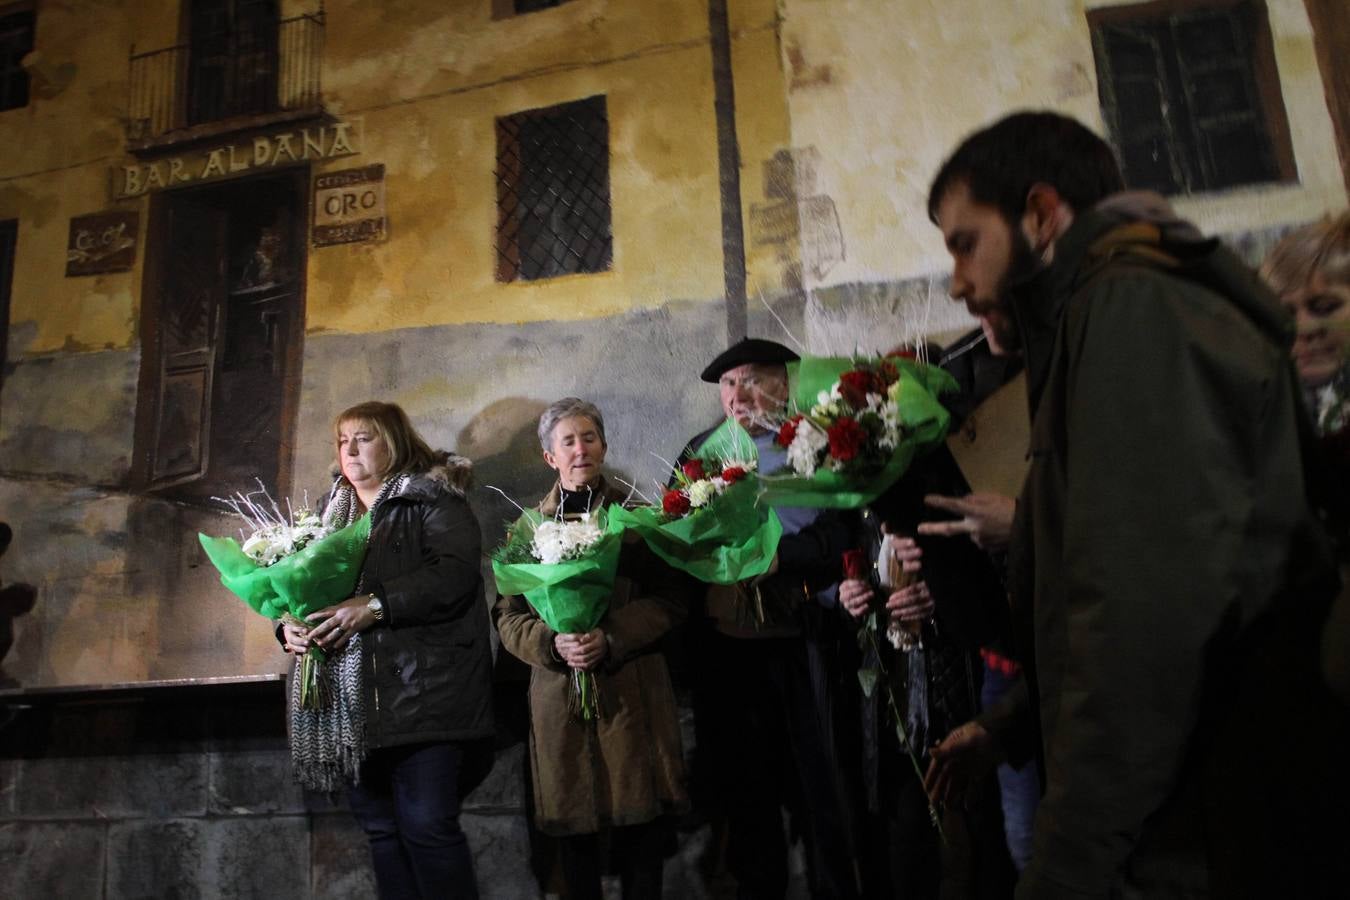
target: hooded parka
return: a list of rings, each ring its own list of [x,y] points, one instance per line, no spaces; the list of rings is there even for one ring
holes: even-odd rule
[[[1337,582],[1330,546],[1315,514],[1306,448],[1306,420],[1290,355],[1291,323],[1269,291],[1217,241],[1204,240],[1152,195],[1120,195],[1079,216],[1055,246],[1053,264],[1014,293],[1013,304],[1026,357],[1032,426],[1030,472],[1018,505],[1010,562],[1020,654],[1026,666],[1031,735],[1044,767],[1046,791],[1037,815],[1032,860],[1018,885],[1018,897],[1195,896],[1320,896],[1334,866],[1344,867],[1344,807],[1328,821],[1321,816],[1341,803],[1347,767],[1331,755],[1346,735],[1344,715],[1317,676],[1317,636]],[[996,729],[1016,720],[990,717]]]

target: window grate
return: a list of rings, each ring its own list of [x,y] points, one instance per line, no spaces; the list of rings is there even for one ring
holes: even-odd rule
[[[188,124],[215,121],[237,115],[271,112],[276,104],[279,11],[277,0],[193,0],[191,5],[188,92]]]
[[[605,97],[600,96],[552,107],[526,111],[497,119],[497,194],[498,198],[497,275],[498,281],[534,280],[575,273],[607,271],[612,265],[612,245],[608,131]]]

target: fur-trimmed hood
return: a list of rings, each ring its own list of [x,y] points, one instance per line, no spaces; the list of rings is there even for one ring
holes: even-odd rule
[[[473,464],[468,458],[450,451],[437,451],[438,463],[418,477],[424,478],[438,484],[457,496],[464,497],[472,486]],[[415,476],[414,483],[419,479]]]

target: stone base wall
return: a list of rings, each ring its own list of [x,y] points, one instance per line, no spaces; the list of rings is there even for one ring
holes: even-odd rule
[[[152,688],[97,694],[30,697],[0,708],[0,868],[6,874],[0,893],[13,898],[329,898],[339,900],[374,897],[375,888],[366,841],[341,797],[303,791],[292,780],[285,731],[283,682],[273,681],[226,687]],[[528,868],[528,840],[520,804],[520,747],[504,752],[490,778],[465,801],[462,821],[472,848],[484,899],[513,900],[540,895]]]
[[[131,900],[135,898],[286,898],[290,900],[365,900],[377,896],[367,843],[342,796],[304,791],[292,780],[285,726],[284,681],[272,680],[231,685],[134,688],[129,690],[0,696],[0,893],[15,900]],[[518,742],[499,750],[491,775],[463,801],[461,824],[469,838],[482,900],[545,900],[535,876],[524,809],[523,744]],[[665,897],[691,900],[735,897],[735,884],[725,873],[706,875],[714,840],[707,824],[680,833],[678,850],[665,864]],[[806,898],[804,860],[799,846],[790,859],[789,900]],[[515,734],[524,699],[505,686],[502,731]],[[606,878],[606,896],[619,897],[618,879]],[[692,745],[692,722],[685,713],[686,743]]]

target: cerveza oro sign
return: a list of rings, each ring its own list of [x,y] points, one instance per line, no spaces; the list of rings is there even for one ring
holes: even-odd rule
[[[114,199],[133,197],[153,191],[239,176],[267,169],[358,154],[361,149],[361,122],[357,120],[337,122],[253,138],[251,142],[225,145],[152,161],[114,167],[112,174],[112,192]]]

